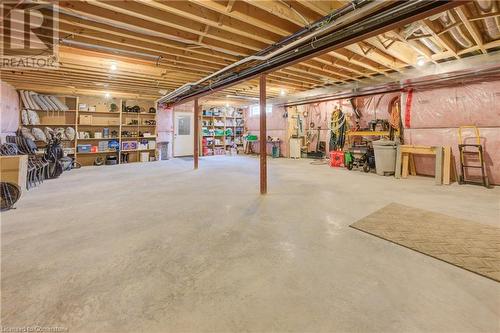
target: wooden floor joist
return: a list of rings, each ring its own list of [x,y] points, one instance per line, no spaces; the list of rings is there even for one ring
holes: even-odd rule
[[[266,1],[223,1],[207,0],[159,1],[132,0],[128,1],[59,1],[60,71],[52,74],[36,70],[18,81],[19,71],[1,70],[2,79],[12,84],[27,86],[30,80],[44,83],[45,89],[73,87],[77,90],[92,90],[91,76],[103,84],[95,87],[96,91],[109,89],[129,91],[131,86],[151,85],[140,92],[161,97],[160,91],[171,91],[186,83],[195,81],[277,42],[312,22],[349,3],[349,1],[270,0]],[[484,13],[474,0],[447,12],[454,22],[451,26],[444,26],[437,14],[414,24],[421,26],[431,42],[443,48],[441,52],[431,49],[419,39],[418,33],[404,27],[355,43],[280,70],[268,76],[268,97],[278,96],[280,90],[297,92],[327,85],[366,80],[375,75],[386,75],[416,66],[417,59],[422,56],[429,62],[435,63],[452,58],[459,59],[475,53],[488,53],[500,48],[500,38],[492,41],[485,29],[484,21],[500,15],[498,5],[489,13]],[[451,27],[459,27],[473,45],[465,49],[451,34]],[[258,89],[231,88],[224,91],[221,95],[238,92],[249,97],[258,97]],[[110,74],[109,63],[120,58],[119,71]],[[88,75],[82,72],[88,67]],[[3,34],[10,31],[8,26]]]

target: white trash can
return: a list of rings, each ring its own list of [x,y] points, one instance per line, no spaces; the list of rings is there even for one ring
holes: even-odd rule
[[[396,144],[394,141],[386,140],[378,140],[372,142],[373,144],[375,158],[376,172],[377,174],[382,176],[389,175],[394,175],[395,171],[396,161]]]

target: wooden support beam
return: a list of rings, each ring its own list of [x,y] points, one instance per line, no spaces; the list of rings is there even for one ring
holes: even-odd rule
[[[249,4],[242,1],[236,1],[230,12],[227,12],[227,5],[220,1],[212,0],[188,0],[190,2],[225,15],[232,18],[252,25],[258,28],[261,28],[283,36],[287,36],[296,31],[297,27],[296,25],[284,19],[275,16],[272,20],[269,20],[269,16],[267,12],[259,9]]]
[[[266,106],[266,75],[262,74],[260,77],[260,85],[259,83],[260,93],[259,97],[260,99],[260,130],[259,141],[260,147],[259,151],[260,155],[260,194],[267,194],[267,141]]]
[[[321,1],[301,0],[295,0],[299,3],[305,7],[311,10],[324,16],[330,13],[333,9],[332,10],[333,5],[337,8],[342,6],[344,4],[333,1]]]
[[[261,1],[243,0],[251,5],[269,13],[273,15],[289,21],[290,22],[300,27],[307,25],[314,21],[315,18],[310,17],[306,17],[295,10],[291,6],[286,3],[278,1]]]
[[[198,169],[199,146],[199,112],[200,108],[198,99],[194,99],[194,124],[193,128],[194,134],[194,149],[193,153],[194,169]]]

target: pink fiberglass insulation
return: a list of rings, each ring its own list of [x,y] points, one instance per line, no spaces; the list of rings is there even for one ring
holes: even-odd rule
[[[389,111],[392,100],[400,96],[400,93],[388,93],[386,94],[381,94],[356,98],[356,104],[358,108],[361,112],[361,117],[359,122],[361,128],[367,128],[368,124],[371,120],[380,119],[388,120],[389,116]],[[354,114],[351,117],[351,123],[354,124]]]
[[[173,108],[169,107],[165,105],[159,105],[157,112],[157,142],[169,142],[168,153],[169,157],[172,156],[173,129]]]
[[[441,128],[437,129],[405,129],[405,144],[433,146],[449,146],[451,147],[454,160],[458,174],[460,173],[459,167],[458,136],[458,132],[456,128]],[[500,150],[500,129],[493,127],[484,127],[479,129],[481,141],[484,151],[484,156],[487,174],[491,184],[500,184]],[[416,169],[418,174],[429,175],[434,175],[434,157],[430,156],[415,156]],[[472,132],[464,130],[464,137],[467,143],[475,143],[475,140],[471,139]],[[479,170],[471,170],[469,176],[474,176],[479,175]],[[469,159],[468,163],[473,164],[477,164],[475,160]]]
[[[353,127],[355,123],[355,119],[351,102],[346,99],[296,106],[300,114],[307,114],[307,116],[302,118],[305,133],[309,131],[312,139],[309,145],[309,151],[315,151],[317,146],[318,128],[320,141],[324,141],[328,151],[330,136],[330,124],[332,112],[339,106],[348,117],[349,126]],[[399,96],[399,93],[390,93],[361,97],[357,97],[355,104],[360,111],[362,115],[359,122],[361,127],[368,127],[368,123],[372,120],[377,119],[387,119],[389,114],[389,107],[392,99]],[[281,146],[281,152],[283,156],[288,156],[289,146],[287,135],[287,125],[288,119],[283,117],[286,108],[279,106],[273,106],[272,111],[267,113],[267,136],[279,137],[282,141]],[[258,134],[260,126],[259,114],[252,115],[249,109],[246,115],[246,125],[248,130],[253,134]],[[258,145],[254,144],[254,151],[258,152]],[[268,145],[268,153],[271,154],[271,145]],[[314,123],[314,128],[310,127],[311,123]]]
[[[14,135],[18,128],[20,119],[19,98],[18,94],[14,87],[0,80],[0,113],[0,136],[3,143],[5,138],[8,135]]]
[[[430,90],[405,92],[402,97],[402,118],[407,120],[405,126],[405,144],[423,145],[436,146],[434,145],[451,146],[458,171],[459,161],[458,146],[459,142],[458,127],[474,125],[479,128],[481,141],[484,150],[487,173],[490,179],[490,183],[500,184],[500,137],[500,81],[493,81],[480,83],[466,84]],[[434,175],[433,158],[420,156],[415,159],[418,173]],[[465,143],[475,143],[473,133],[468,130],[464,130]]]
[[[458,171],[459,164],[458,145],[458,126],[474,125],[479,127],[481,139],[484,149],[487,173],[492,184],[500,184],[500,125],[500,81],[465,84],[443,88],[413,91],[409,99],[409,92],[399,93],[389,93],[355,98],[355,104],[362,114],[359,123],[361,128],[367,128],[370,120],[379,119],[388,119],[390,103],[396,97],[401,96],[401,118],[405,128],[404,133],[405,144],[434,146],[439,145],[452,147],[454,160]],[[335,108],[340,106],[345,113],[349,115],[349,125],[354,128],[355,118],[351,104],[348,99],[297,106],[300,112],[306,111],[308,116],[303,119],[305,131],[309,128],[309,123],[314,122],[315,126],[314,134],[320,126],[320,141],[325,141],[328,149],[328,145],[330,134],[328,130],[331,114]],[[288,156],[287,120],[283,117],[284,107],[273,107],[272,112],[267,114],[268,135],[280,137],[283,141],[281,147],[283,156]],[[434,175],[434,157],[416,156],[416,166],[418,174],[429,175]],[[253,134],[258,134],[259,126],[259,115],[253,115],[247,114],[247,127]],[[309,151],[315,150],[317,142],[316,136],[309,146]],[[470,143],[470,132],[464,131],[464,135]],[[270,153],[270,145],[267,152]]]
[[[409,128],[444,128],[457,127],[467,125],[474,125],[480,127],[495,127],[500,126],[500,81],[487,82],[459,85],[455,86],[430,90],[407,92],[403,93],[402,100],[403,117],[408,117],[409,112],[410,124]]]
[[[285,110],[283,107],[273,106],[272,111],[267,113],[266,123],[267,127],[267,136],[277,137],[282,140],[280,147],[282,156],[288,156],[288,142],[282,141],[285,139],[287,131],[287,119],[283,117]],[[260,122],[260,114],[252,114],[251,108],[245,108],[245,126],[250,133],[259,136]],[[258,143],[253,143],[253,149],[257,154],[259,151],[259,147]],[[267,153],[271,155],[272,149],[272,144],[267,144]]]

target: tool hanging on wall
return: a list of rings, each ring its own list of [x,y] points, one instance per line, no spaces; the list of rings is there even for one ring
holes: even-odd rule
[[[400,112],[400,97],[396,97],[389,103],[389,115],[390,115],[389,119],[390,129],[389,128],[390,134],[390,140],[394,140],[399,141],[402,145],[403,141],[403,136],[401,135],[402,129],[401,117]]]
[[[330,126],[329,128],[330,132],[330,137],[329,150],[332,151],[338,150],[343,148],[345,141],[345,136],[347,127],[346,120],[346,116],[339,107],[332,112]]]
[[[349,100],[353,109],[353,110],[355,117],[355,130],[358,131],[360,130],[360,126],[359,122],[361,117],[361,113],[357,106],[357,104],[355,98],[354,98],[349,99]]]
[[[304,133],[303,132],[303,123],[299,113],[295,116],[291,116],[293,117],[291,118],[296,120],[296,125],[294,126],[295,132],[294,138],[295,137],[303,137]]]

